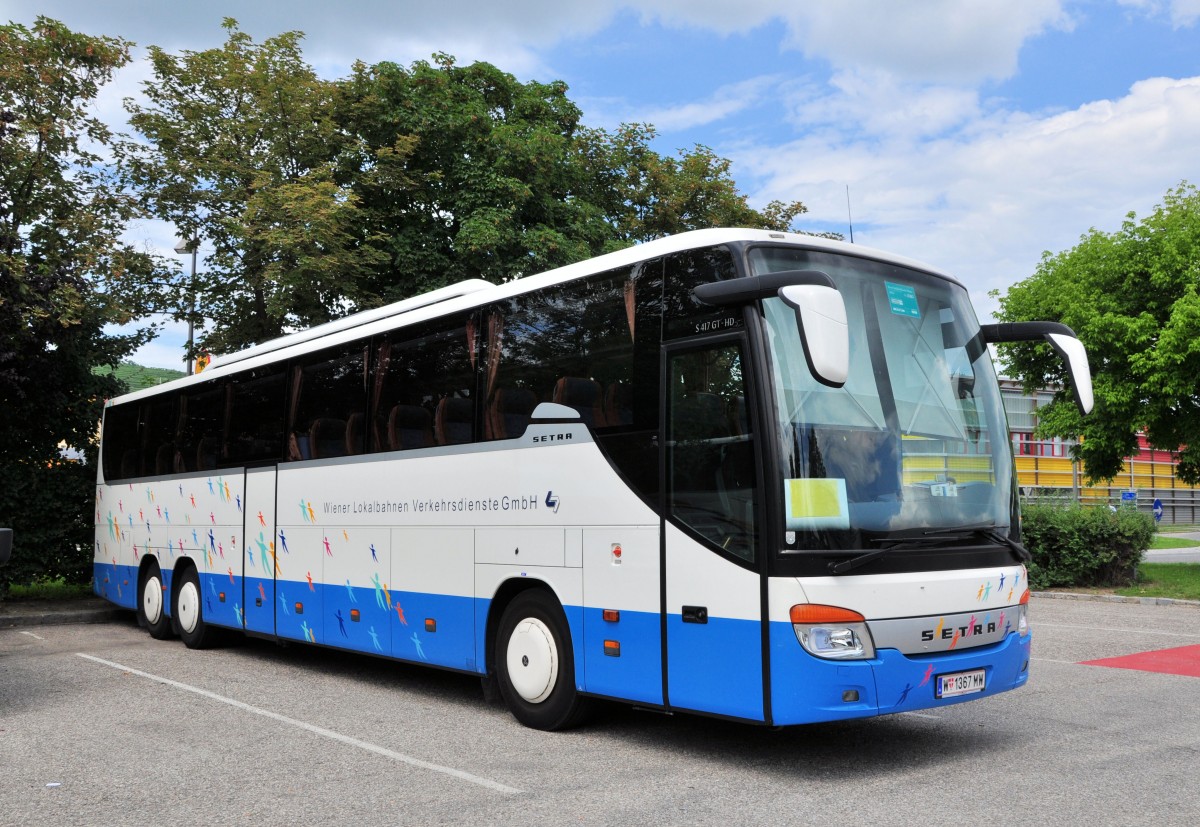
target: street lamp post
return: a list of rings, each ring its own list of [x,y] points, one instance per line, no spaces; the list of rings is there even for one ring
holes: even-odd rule
[[[185,356],[187,375],[192,375],[194,361],[192,355],[194,332],[194,321],[196,294],[195,289],[195,282],[199,239],[180,240],[173,248],[177,254],[191,253],[191,273],[189,285],[190,303],[188,318],[188,331],[187,348]]]

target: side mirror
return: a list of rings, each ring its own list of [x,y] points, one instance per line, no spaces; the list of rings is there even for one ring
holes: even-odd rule
[[[1063,324],[1050,322],[1023,322],[981,326],[981,332],[986,343],[1001,343],[1046,340],[1065,362],[1071,381],[1077,406],[1084,415],[1090,413],[1094,406],[1094,398],[1091,375],[1085,348],[1070,328]]]
[[[1085,347],[1075,336],[1049,332],[1045,337],[1060,356],[1066,362],[1074,390],[1077,404],[1082,413],[1086,415],[1092,411],[1094,404],[1092,381]]]
[[[843,298],[835,287],[816,284],[791,284],[778,289],[778,297],[795,310],[798,330],[810,372],[821,383],[834,388],[841,388],[849,377],[849,341],[847,315]]]

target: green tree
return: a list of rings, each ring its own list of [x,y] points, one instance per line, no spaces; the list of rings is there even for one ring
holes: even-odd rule
[[[155,77],[144,85],[145,104],[126,99],[131,124],[145,140],[122,145],[128,180],[154,214],[177,227],[182,238],[197,239],[205,250],[206,271],[195,286],[182,274],[164,295],[164,311],[187,306],[195,296],[198,316],[214,323],[196,346],[224,353],[280,335],[288,329],[325,322],[373,299],[362,291],[364,270],[376,263],[381,253],[361,235],[356,194],[336,175],[340,156],[355,156],[356,146],[345,138],[332,118],[332,85],[318,77],[301,55],[299,32],[288,32],[257,44],[228,17],[223,24],[229,35],[223,47],[173,55],[156,46],[149,49]]]
[[[522,82],[486,62],[459,67],[451,56],[438,54],[433,63],[356,65],[351,77],[339,83],[338,121],[368,149],[357,169],[348,170],[369,225],[360,235],[379,239],[388,258],[373,277],[370,291],[390,301],[470,277],[500,282],[563,265],[668,234],[710,226],[746,226],[787,230],[804,205],[773,202],[763,213],[751,209],[729,175],[730,163],[703,146],[667,159],[649,147],[656,134],[648,125],[625,125],[613,132],[581,126],[581,110],[568,98],[565,83]]]
[[[648,239],[699,227],[733,225],[787,229],[804,205],[773,203],[762,212],[751,209],[729,175],[730,163],[703,146],[667,159],[650,150],[653,128],[627,125],[613,133],[585,128],[564,83],[523,83],[486,62],[459,67],[450,55],[437,54],[432,63],[355,65],[349,78],[323,82],[303,60],[298,31],[255,43],[227,18],[228,41],[222,48],[175,55],[151,48],[155,77],[145,85],[146,103],[127,101],[131,122],[145,140],[125,145],[129,181],[153,212],[214,251],[199,286],[180,275],[163,295],[163,310],[188,306],[190,294],[199,295],[199,315],[215,323],[199,345],[222,353],[350,312],[474,277],[499,282],[550,269]]]
[[[584,166],[593,173],[591,193],[600,206],[618,244],[627,245],[696,229],[726,226],[790,231],[796,218],[808,210],[801,202],[772,201],[762,212],[752,209],[730,175],[731,163],[703,145],[697,145],[690,151],[678,151],[678,158],[664,157],[649,147],[657,132],[650,124],[624,124],[612,133],[601,129],[589,130],[580,137],[578,150],[584,158]]]
[[[14,580],[28,580],[41,574],[85,581],[91,571],[95,436],[104,398],[121,390],[115,379],[93,373],[96,366],[113,365],[149,337],[148,331],[118,337],[104,333],[106,324],[126,322],[143,309],[136,302],[137,285],[152,275],[155,263],[119,240],[137,205],[122,193],[102,154],[112,138],[104,125],[88,113],[98,91],[128,59],[128,42],[74,33],[58,22],[39,16],[30,29],[18,24],[0,25],[0,408],[5,414],[0,420],[0,524],[15,528],[14,562],[0,572],[0,591]],[[62,460],[60,442],[81,451],[86,462]]]
[[[1046,435],[1084,438],[1077,450],[1090,480],[1112,479],[1121,469],[1123,458],[1137,451],[1137,433],[1142,429],[1156,448],[1180,451],[1177,477],[1190,484],[1200,483],[1200,191],[1185,182],[1167,194],[1153,213],[1140,221],[1130,212],[1119,231],[1107,233],[1091,229],[1072,250],[1044,256],[1033,276],[1011,287],[1001,299],[1000,321],[1058,320],[1073,328],[1087,348],[1094,377],[1096,408],[1091,416],[1081,417],[1063,393],[1051,405],[1039,411],[1040,431]],[[1047,348],[1011,345],[1002,350],[1007,370],[1031,388],[1066,383],[1063,366]]]
[[[370,226],[364,233],[379,238],[388,258],[372,278],[372,290],[390,301],[470,277],[499,282],[586,258],[604,250],[612,235],[598,206],[581,197],[589,174],[573,151],[582,113],[567,97],[565,83],[523,83],[486,62],[459,67],[450,56],[438,54],[433,65],[420,60],[407,69],[392,63],[355,66],[351,76],[339,84],[339,122],[369,150],[358,169],[349,170]]]

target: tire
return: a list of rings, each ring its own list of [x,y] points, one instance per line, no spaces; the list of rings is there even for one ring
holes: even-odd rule
[[[180,581],[174,593],[174,620],[181,639],[188,648],[195,649],[211,648],[217,641],[218,630],[206,624],[203,618],[203,599],[197,572],[195,568],[190,566],[181,573]]]
[[[546,591],[532,589],[521,593],[507,606],[501,618],[495,642],[494,662],[501,696],[515,718],[527,727],[549,731],[566,729],[580,724],[591,711],[592,702],[577,693],[570,635],[565,616],[556,599]]]
[[[137,614],[139,625],[145,627],[153,638],[161,640],[170,639],[173,635],[171,620],[166,614],[166,600],[160,568],[156,562],[152,562],[143,571],[139,581]]]

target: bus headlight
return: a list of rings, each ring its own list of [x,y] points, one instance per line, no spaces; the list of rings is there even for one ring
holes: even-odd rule
[[[875,651],[865,619],[860,613],[839,607],[809,604],[791,606],[790,616],[797,639],[801,646],[812,655],[828,659],[866,659],[874,657]]]
[[[1021,637],[1027,636],[1030,631],[1028,623],[1028,606],[1030,598],[1030,590],[1026,589],[1020,599],[1019,604],[1018,627],[1018,632]]]

